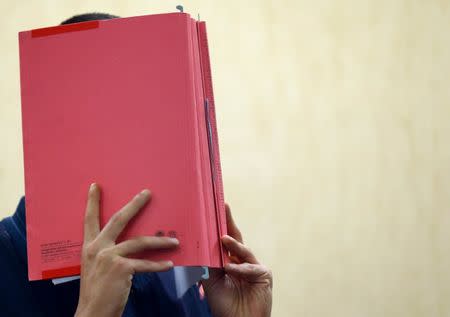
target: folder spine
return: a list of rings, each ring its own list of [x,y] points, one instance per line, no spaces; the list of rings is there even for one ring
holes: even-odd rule
[[[199,206],[198,215],[199,213],[199,224],[201,236],[199,240],[193,242],[197,245],[202,244],[207,245],[207,248],[197,248],[199,261],[211,260],[210,251],[209,226],[212,225],[207,222],[207,217],[206,210],[208,210],[206,202],[206,197],[208,197],[206,190],[205,178],[202,158],[203,145],[201,140],[202,120],[199,109],[198,104],[202,96],[201,83],[200,62],[199,57],[198,46],[196,46],[197,33],[196,25],[189,16],[186,16],[188,36],[188,47],[189,58],[192,62],[188,74],[190,77],[189,83],[190,82],[194,107],[192,107],[195,121],[194,127],[196,139],[195,145],[196,149],[195,153],[197,166],[196,170],[198,186]]]
[[[21,105],[22,127],[23,157],[24,170],[33,170],[32,160],[28,158],[33,156],[30,150],[31,141],[29,138],[30,133],[27,133],[28,127],[28,118],[26,106],[26,101],[29,95],[28,88],[23,83],[27,78],[27,70],[25,67],[26,56],[25,52],[27,47],[27,39],[30,35],[29,32],[20,32],[18,36],[19,38],[19,49],[20,69],[21,91]],[[30,212],[33,208],[34,201],[32,201],[33,194],[31,191],[32,177],[32,173],[24,173],[25,197],[26,227],[26,232],[27,236],[33,234],[33,229],[30,225],[30,223],[33,219],[33,213]],[[28,270],[28,276],[29,280],[33,280],[41,278],[37,273]],[[27,246],[27,259],[34,258],[30,248]]]
[[[219,241],[221,241],[220,237],[227,233],[225,207],[223,186],[219,150],[218,137],[213,90],[209,51],[205,22],[197,22],[200,53],[203,84],[203,89],[206,102],[207,127],[209,132],[211,156],[211,164],[215,203],[219,237]],[[227,261],[227,256],[221,243],[221,260],[223,266]]]

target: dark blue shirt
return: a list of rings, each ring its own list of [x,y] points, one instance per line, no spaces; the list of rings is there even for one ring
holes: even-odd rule
[[[76,310],[79,292],[79,280],[56,285],[49,280],[29,282],[27,276],[27,266],[25,212],[25,201],[22,197],[13,216],[3,219],[0,224],[0,316],[62,317],[73,316]],[[211,316],[205,299],[200,298],[198,287],[194,285],[181,299],[177,299],[173,271],[162,273],[136,274],[133,279],[131,291],[123,316],[127,317],[178,316],[191,316],[202,317]]]

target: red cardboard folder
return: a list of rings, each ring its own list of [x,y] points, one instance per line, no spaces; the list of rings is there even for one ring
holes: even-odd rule
[[[178,266],[199,266],[222,267],[227,259],[220,242],[220,236],[226,233],[226,224],[214,103],[205,23],[196,21],[185,13],[171,13],[73,24],[28,31],[19,33],[26,209],[29,280],[38,280],[79,274],[84,212],[89,185],[96,181],[102,188],[101,226],[131,198],[143,188],[152,189],[152,200],[129,225],[118,241],[141,235],[160,235],[177,237],[180,241],[180,249],[168,252],[150,252],[143,255],[147,259],[170,259]]]

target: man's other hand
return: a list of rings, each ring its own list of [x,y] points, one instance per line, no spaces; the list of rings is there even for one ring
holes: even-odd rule
[[[271,271],[261,264],[258,261],[250,249],[244,245],[241,233],[234,222],[228,205],[226,205],[228,235],[222,236],[222,242],[225,247],[230,253],[231,262],[225,266],[224,271],[219,269],[210,270],[210,278],[202,282],[213,316],[218,317],[267,317],[271,315],[272,299],[272,285],[273,281]]]

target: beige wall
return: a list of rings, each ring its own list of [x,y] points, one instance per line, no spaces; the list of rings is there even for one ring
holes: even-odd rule
[[[247,242],[265,263],[273,269],[275,277],[274,316],[415,317],[450,316],[450,44],[450,3],[446,0],[421,0],[215,1],[185,1],[186,10],[193,14],[199,12],[208,23],[219,124],[226,196],[244,233]],[[172,11],[177,3],[170,1],[26,1],[0,0],[0,41],[0,216],[11,214],[23,190],[18,60],[16,33],[20,30],[55,24],[75,13],[99,10],[126,16]]]

